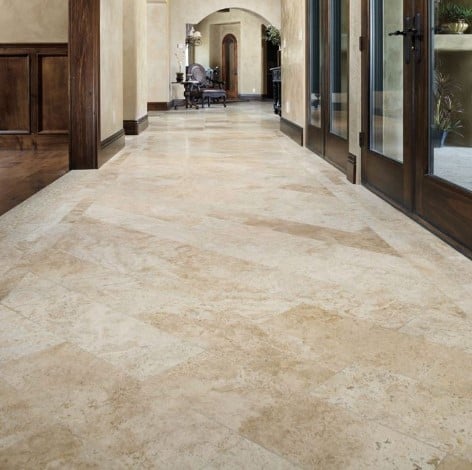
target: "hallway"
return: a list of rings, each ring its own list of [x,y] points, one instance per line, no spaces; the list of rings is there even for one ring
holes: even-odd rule
[[[364,188],[349,184],[341,173],[283,135],[269,103],[253,103],[153,114],[148,132],[127,139],[126,149],[97,171],[70,172],[0,218],[0,469],[29,468],[290,469],[418,469],[463,470],[472,468],[472,263],[467,259]]]

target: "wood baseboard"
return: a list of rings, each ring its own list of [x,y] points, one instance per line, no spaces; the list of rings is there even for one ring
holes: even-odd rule
[[[172,108],[172,103],[166,102],[148,102],[147,107],[148,111],[167,111]]]
[[[302,146],[303,144],[303,128],[296,124],[282,117],[280,119],[280,130],[289,137],[297,143]]]
[[[120,129],[120,130],[100,143],[100,148],[98,154],[98,168],[99,168],[125,147],[125,133],[124,129]]]
[[[138,135],[144,131],[149,125],[148,114],[136,120],[123,120],[123,127],[126,135]]]
[[[242,100],[257,101],[261,101],[263,100],[263,96],[260,94],[240,94],[239,93],[238,98]]]
[[[349,153],[348,157],[346,170],[346,174],[348,181],[354,184],[356,184],[356,174],[357,160],[357,156],[353,154]]]

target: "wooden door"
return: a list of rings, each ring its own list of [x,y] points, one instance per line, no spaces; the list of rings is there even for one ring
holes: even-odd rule
[[[222,41],[222,60],[223,68],[222,66],[223,79],[225,83],[225,87],[229,99],[236,99],[238,96],[238,45],[236,37],[232,34],[227,34]]]
[[[411,50],[413,36],[405,32],[411,29],[415,10],[414,2],[406,0],[364,0],[363,7],[364,26],[363,39],[363,131],[361,136],[362,150],[362,178],[364,184],[390,201],[405,208],[413,209],[413,170],[411,138],[414,94],[413,79],[414,75],[415,59]]]
[[[422,34],[420,57],[416,64],[415,129],[415,137],[412,141],[413,152],[417,157],[415,164],[415,211],[430,228],[466,254],[472,257],[472,99],[472,34],[452,34],[443,26],[438,3],[431,0],[417,0],[416,12],[421,18],[420,26]],[[463,1],[464,6],[472,7],[472,1]],[[449,127],[449,131],[441,136],[441,131]]]
[[[364,184],[377,193],[411,215],[421,223],[467,255],[472,256],[472,103],[470,99],[472,92],[472,40],[467,35],[449,34],[442,25],[439,15],[439,4],[433,0],[364,0],[363,63],[363,127],[362,172]],[[439,131],[449,129],[449,134],[441,139]]]
[[[307,147],[319,154],[342,171],[346,173],[348,157],[349,78],[349,0],[308,0],[308,53],[310,65],[308,75],[308,81],[307,118],[308,126]]]

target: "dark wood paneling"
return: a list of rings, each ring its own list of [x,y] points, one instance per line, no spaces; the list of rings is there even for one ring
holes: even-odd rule
[[[64,149],[51,151],[24,151],[0,150],[0,214],[4,213],[25,200],[67,172],[69,165],[68,151],[67,146]]]
[[[69,124],[68,99],[68,58],[64,56],[39,55],[38,60],[39,86],[38,127],[39,133],[67,133]]]
[[[31,128],[30,123],[30,60],[28,55],[0,55],[0,133],[29,133]]]
[[[98,153],[98,166],[100,167],[110,159],[117,153],[125,147],[125,132],[123,128],[117,132],[103,141],[102,141],[100,145],[100,149]]]
[[[138,135],[144,131],[149,125],[148,115],[146,115],[137,120],[127,120],[123,121],[123,125],[124,129],[126,135]]]
[[[65,133],[61,134],[18,134],[0,135],[0,149],[3,150],[42,150],[66,150],[69,146],[69,138],[68,134]]]
[[[293,140],[300,145],[303,145],[303,128],[292,122],[282,117],[280,123],[280,130],[289,137]]]
[[[98,168],[98,153],[100,142],[100,15],[100,2],[96,0],[69,0],[69,41],[70,59],[69,63],[70,85],[70,107],[73,111],[70,115],[70,137],[71,169],[91,169]]]
[[[148,102],[147,106],[147,110],[150,111],[166,111],[172,108],[172,103],[162,102]]]

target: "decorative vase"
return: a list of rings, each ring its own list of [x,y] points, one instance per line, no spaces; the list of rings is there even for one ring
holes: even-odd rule
[[[176,75],[176,81],[179,82],[183,82],[184,78],[184,73],[182,72],[177,72]]]
[[[445,141],[449,133],[449,132],[444,130],[438,129],[434,126],[431,130],[431,141],[434,148],[439,148],[444,147],[445,143]]]
[[[442,29],[447,33],[452,34],[463,34],[468,29],[469,25],[465,20],[458,20],[457,22],[449,23],[442,25]]]

